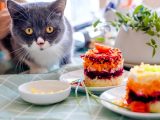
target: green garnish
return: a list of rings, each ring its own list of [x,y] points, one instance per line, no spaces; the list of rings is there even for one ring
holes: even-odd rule
[[[144,68],[146,70],[144,71],[151,72],[160,72],[160,67],[149,66]]]
[[[84,82],[81,80],[77,80],[81,83],[80,84],[77,84],[80,85],[81,84],[83,88],[84,86],[86,94],[86,95],[89,106],[90,104],[90,97],[98,103],[100,103],[101,99],[102,100],[109,103],[117,106],[128,110],[129,108],[125,106],[120,106],[122,105],[117,104],[113,101],[108,100],[106,99],[102,99],[93,93],[89,88],[85,86]],[[78,98],[78,94],[77,90],[79,89],[77,89],[79,86],[77,86],[75,91],[76,94],[75,94],[77,101],[77,102],[80,106],[80,103]]]

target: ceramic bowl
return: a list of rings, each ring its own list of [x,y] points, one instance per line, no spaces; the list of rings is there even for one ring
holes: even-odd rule
[[[71,87],[69,83],[64,82],[56,80],[41,80],[39,81],[34,81],[30,82],[20,85],[18,89],[22,99],[27,102],[34,104],[41,105],[45,105],[52,104],[63,101],[65,99],[69,96],[71,89]]]

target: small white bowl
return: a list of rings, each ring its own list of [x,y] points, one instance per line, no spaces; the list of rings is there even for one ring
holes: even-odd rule
[[[47,105],[55,103],[62,101],[68,97],[70,93],[71,89],[71,87],[69,83],[64,82],[56,80],[42,80],[38,81],[34,81],[20,85],[18,89],[23,100],[27,101],[27,102],[39,105]]]

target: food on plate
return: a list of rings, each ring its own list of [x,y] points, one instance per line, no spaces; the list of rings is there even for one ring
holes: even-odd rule
[[[45,91],[35,88],[31,88],[31,93],[36,94],[53,94],[55,92],[53,91]]]
[[[103,45],[97,43],[96,45],[95,43],[95,48],[93,49],[88,50],[85,54],[85,55],[82,56],[84,69],[84,82],[87,87],[100,87],[115,86],[121,84],[121,82],[123,78],[123,62],[124,62],[121,51],[117,48],[113,48]]]
[[[125,99],[131,111],[138,112],[160,112],[160,66],[158,65],[141,64],[140,66],[136,66],[133,68],[131,70],[129,74],[129,75],[126,87],[126,94]]]

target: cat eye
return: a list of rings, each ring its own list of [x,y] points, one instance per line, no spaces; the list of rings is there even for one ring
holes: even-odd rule
[[[31,28],[27,28],[26,30],[25,28],[25,33],[28,35],[32,35],[33,33],[33,29]]]
[[[46,32],[48,33],[52,33],[54,30],[54,28],[50,26],[46,28]]]

